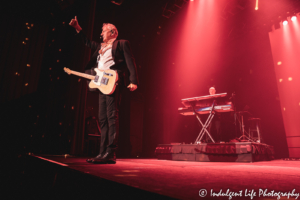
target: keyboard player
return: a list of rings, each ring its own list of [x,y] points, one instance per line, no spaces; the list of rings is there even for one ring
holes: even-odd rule
[[[195,144],[198,144],[200,142],[207,142],[207,143],[219,141],[227,141],[229,138],[230,130],[227,130],[232,122],[230,122],[232,117],[230,117],[235,109],[233,104],[234,98],[234,92],[230,98],[226,93],[215,94],[216,92],[215,88],[211,87],[209,90],[210,95],[195,97],[188,98],[182,99],[182,104],[186,107],[178,108],[179,113],[185,116],[191,116],[191,115],[195,116],[201,125],[201,130],[196,140],[195,139]],[[214,104],[213,112],[211,112],[212,106]],[[211,132],[213,133],[213,137],[211,137]],[[205,114],[209,114],[208,116],[204,116]],[[211,128],[211,131],[207,130]],[[208,138],[210,139],[206,139],[206,135]],[[202,116],[204,117],[201,121]],[[211,125],[212,121],[214,123]]]
[[[216,93],[216,89],[214,87],[210,87],[212,88],[209,88],[209,91],[210,95],[215,95]]]

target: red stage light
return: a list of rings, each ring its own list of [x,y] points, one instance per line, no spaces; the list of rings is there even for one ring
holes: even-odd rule
[[[293,21],[296,21],[297,17],[295,16],[291,17],[292,22]]]
[[[255,10],[258,10],[258,0],[256,0],[256,5]]]
[[[300,68],[299,70],[300,62],[299,58],[300,48],[300,42],[299,38],[300,26],[300,20],[295,20],[292,25],[288,26],[284,26],[283,28],[275,30],[269,33],[271,47],[272,49],[272,54],[275,62],[274,65],[276,75],[279,81],[278,84],[278,89],[282,111],[283,120],[285,128],[286,137],[289,150],[289,157],[300,157],[300,142],[295,143],[295,141],[300,141],[300,123],[299,125],[300,113],[299,105],[300,93],[298,89],[300,84]],[[285,21],[282,25],[286,25],[289,22]],[[281,62],[281,65],[278,63]]]
[[[217,44],[216,40],[219,36],[222,28],[220,20],[221,20],[218,16],[221,7],[218,0],[194,0],[194,2],[188,4],[186,14],[181,23],[177,25],[178,33],[176,43],[179,45],[175,48],[178,49],[175,56],[169,62],[173,67],[172,63],[175,63],[174,74],[175,72],[174,80],[177,85],[181,84],[178,92],[179,98],[189,97],[199,93],[199,90],[206,91],[206,82],[211,79],[211,74],[218,70],[219,62],[220,53],[216,48]],[[199,79],[199,74],[201,74],[202,79]],[[221,1],[223,5],[227,1]],[[184,83],[180,81],[185,80]]]
[[[289,22],[285,20],[284,22],[283,20],[283,25],[287,25],[288,23]]]

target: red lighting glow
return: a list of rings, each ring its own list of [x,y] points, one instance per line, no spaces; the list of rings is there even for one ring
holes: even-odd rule
[[[296,16],[292,16],[291,19],[292,21],[296,21],[297,19],[297,17]]]
[[[277,83],[281,107],[283,108],[282,113],[288,147],[289,147],[289,157],[300,157],[300,143],[294,141],[300,141],[300,126],[299,122],[300,118],[300,111],[299,106],[300,92],[298,89],[300,85],[300,67],[299,69],[300,63],[299,57],[300,53],[300,41],[299,37],[300,33],[300,23],[298,19],[292,23],[283,22],[284,27],[274,30],[269,33],[270,42],[274,61],[274,65],[276,76],[279,81]]]
[[[222,31],[222,28],[219,24],[220,20],[218,14],[221,10],[220,2],[215,0],[200,0],[188,5],[187,13],[183,21],[182,25],[178,26],[178,38],[176,42],[179,45],[175,48],[178,49],[177,54],[173,56],[173,60],[170,60],[170,64],[175,63],[173,68],[176,75],[174,76],[177,85],[182,84],[178,91],[181,98],[197,95],[199,94],[199,90],[206,90],[206,84],[210,79],[211,74],[218,70],[216,66],[220,66],[218,63],[220,53],[216,48],[217,44],[217,39]],[[201,78],[199,78],[199,74],[201,74]],[[184,83],[181,82],[185,79]]]
[[[283,25],[287,25],[288,23],[289,22],[285,20],[284,22],[283,20]]]
[[[44,160],[45,160],[49,162],[50,162],[63,166],[69,166],[66,164],[58,162],[48,159],[47,159],[43,157],[37,156],[33,156],[38,158]]]

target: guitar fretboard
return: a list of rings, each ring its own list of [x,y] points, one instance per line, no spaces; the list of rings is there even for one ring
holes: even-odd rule
[[[71,70],[71,73],[78,76],[89,79],[94,80],[95,78],[95,76],[87,74],[74,71]]]

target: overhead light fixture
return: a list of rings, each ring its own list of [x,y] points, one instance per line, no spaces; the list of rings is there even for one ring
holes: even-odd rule
[[[258,10],[258,0],[256,0],[256,3],[255,10]]]

